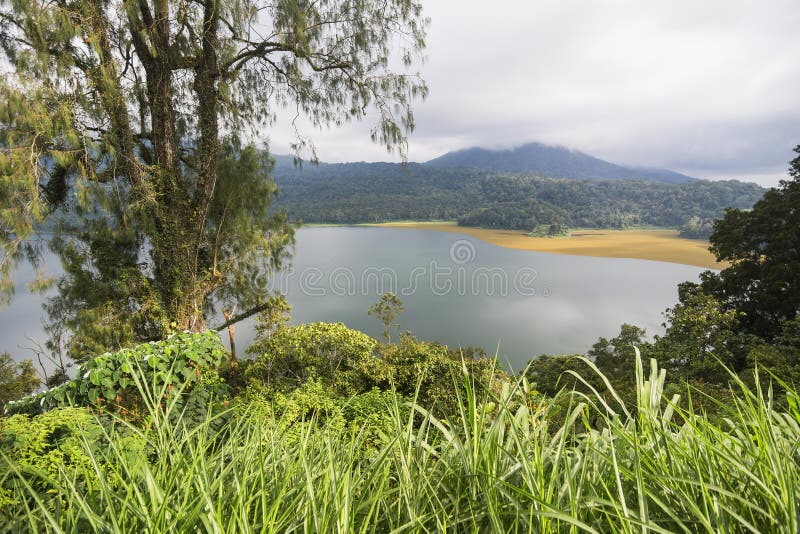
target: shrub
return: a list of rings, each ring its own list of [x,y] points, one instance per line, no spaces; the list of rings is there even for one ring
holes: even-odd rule
[[[60,495],[60,490],[56,481],[64,477],[72,479],[77,487],[88,492],[98,481],[98,476],[90,449],[95,449],[103,434],[103,428],[89,411],[83,408],[58,408],[46,413],[32,417],[20,414],[0,420],[0,474],[7,474],[10,464],[19,476],[28,478],[33,488],[39,493]],[[14,477],[9,477],[8,482],[0,485],[7,496],[12,494]]]
[[[448,349],[445,345],[422,341],[405,332],[397,344],[383,346],[383,360],[388,366],[390,373],[392,386],[401,394],[411,397],[416,396],[417,402],[440,413],[454,413],[459,402],[457,392],[461,388],[463,370],[467,369],[481,395],[486,387],[496,392],[504,381],[508,381],[508,376],[501,370],[497,368],[495,360],[487,357],[481,352],[469,348],[465,351]]]
[[[269,337],[265,345],[264,352],[247,368],[247,376],[279,391],[288,391],[301,385],[308,380],[313,379],[343,395],[350,395],[369,390],[374,386],[387,383],[388,373],[385,365],[377,355],[378,342],[364,333],[350,329],[341,323],[308,323],[280,330]]]
[[[178,333],[163,341],[147,343],[113,353],[107,353],[85,362],[77,369],[77,378],[55,388],[7,405],[7,414],[36,414],[58,407],[73,405],[119,410],[134,417],[144,412],[143,397],[139,394],[143,389],[151,392],[157,399],[181,394],[191,403],[203,405],[213,397],[224,394],[224,387],[217,373],[218,368],[228,360],[228,356],[216,332],[207,331],[203,333]]]
[[[393,390],[406,397],[413,398],[426,407],[434,407],[440,413],[452,413],[458,402],[455,391],[461,381],[462,369],[465,365],[480,388],[487,386],[496,390],[501,382],[508,380],[508,376],[496,367],[495,362],[476,349],[450,350],[445,345],[418,340],[409,333],[402,334],[398,343],[385,345],[361,332],[350,329],[340,323],[311,323],[284,329],[270,336],[265,345],[265,352],[247,367],[246,374],[249,381],[259,384],[266,391],[287,393],[311,380],[317,381],[334,395],[347,397],[368,392],[376,388],[383,391]]]

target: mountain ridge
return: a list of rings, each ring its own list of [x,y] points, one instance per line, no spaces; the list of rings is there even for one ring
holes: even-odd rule
[[[431,169],[472,169],[519,174],[524,173],[549,178],[573,180],[636,180],[674,184],[685,183],[699,179],[667,169],[620,165],[590,155],[578,150],[535,142],[508,149],[493,149],[474,147],[451,151],[425,162],[408,162],[406,166],[419,166]],[[391,166],[401,166],[401,163],[356,161],[335,163],[321,162],[314,164],[304,161],[301,168],[294,165],[295,157],[290,155],[275,154],[276,169],[280,174],[299,172],[306,169],[313,169],[311,173],[319,173],[326,169],[337,172],[350,168],[380,168],[387,169]]]
[[[522,173],[531,173],[544,177],[585,180],[589,179],[610,180],[619,179],[653,181],[667,183],[682,183],[698,179],[667,169],[628,166],[612,163],[573,149],[534,142],[507,149],[490,149],[479,147],[474,147],[448,152],[423,164],[439,168],[476,168],[501,172]]]

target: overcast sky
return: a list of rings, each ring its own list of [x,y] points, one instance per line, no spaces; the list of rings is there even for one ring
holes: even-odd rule
[[[431,90],[428,99],[415,105],[417,128],[409,140],[409,160],[425,161],[448,151],[474,146],[509,147],[532,141],[568,146],[616,163],[669,168],[699,177],[745,179],[772,186],[785,175],[793,147],[800,143],[800,8],[799,0],[526,0],[505,0],[493,4],[475,0],[422,0],[431,21],[426,63],[419,67]],[[395,159],[369,140],[369,122],[323,132],[311,132],[322,161],[390,161]],[[290,129],[278,124],[270,132],[272,152],[289,153]]]

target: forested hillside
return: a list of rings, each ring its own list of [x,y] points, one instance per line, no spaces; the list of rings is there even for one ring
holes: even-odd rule
[[[427,162],[428,165],[440,168],[474,168],[506,172],[524,172],[542,176],[571,179],[629,179],[671,183],[681,183],[695,179],[673,171],[662,169],[640,168],[617,165],[575,150],[538,143],[530,143],[512,149],[502,150],[493,150],[476,147],[450,152]]]
[[[457,219],[461,225],[530,230],[540,225],[556,225],[576,227],[624,228],[635,224],[675,227],[693,224],[693,228],[702,227],[702,222],[720,217],[727,207],[750,208],[766,191],[758,185],[734,181],[689,181],[679,184],[671,184],[633,180],[573,180],[544,178],[527,174],[512,174],[468,168],[436,168],[426,164],[354,163],[293,166],[290,158],[278,158],[274,173],[280,192],[278,205],[287,208],[290,218],[309,223],[369,223],[407,219]]]

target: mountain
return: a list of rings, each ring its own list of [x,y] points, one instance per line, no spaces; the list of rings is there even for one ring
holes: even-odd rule
[[[429,164],[411,163],[405,166],[391,163],[342,163],[295,166],[291,157],[280,157],[273,173],[280,192],[276,207],[287,209],[290,219],[310,223],[370,223],[397,220],[457,220],[461,225],[529,230],[543,226],[597,228],[623,228],[633,225],[650,225],[675,228],[690,225],[696,235],[699,228],[709,229],[712,220],[722,215],[727,207],[750,208],[765,192],[758,185],[732,181],[687,180],[681,183],[621,179],[605,180],[584,180],[545,178],[526,173],[511,173],[468,167],[437,167]]]
[[[682,183],[696,179],[673,171],[661,169],[627,167],[611,163],[575,150],[536,143],[529,143],[513,149],[503,150],[493,150],[477,147],[447,153],[426,163],[426,165],[438,168],[475,168],[495,171],[517,173],[530,173],[545,177],[583,180],[588,179],[614,180],[618,179],[651,181],[669,183]]]

